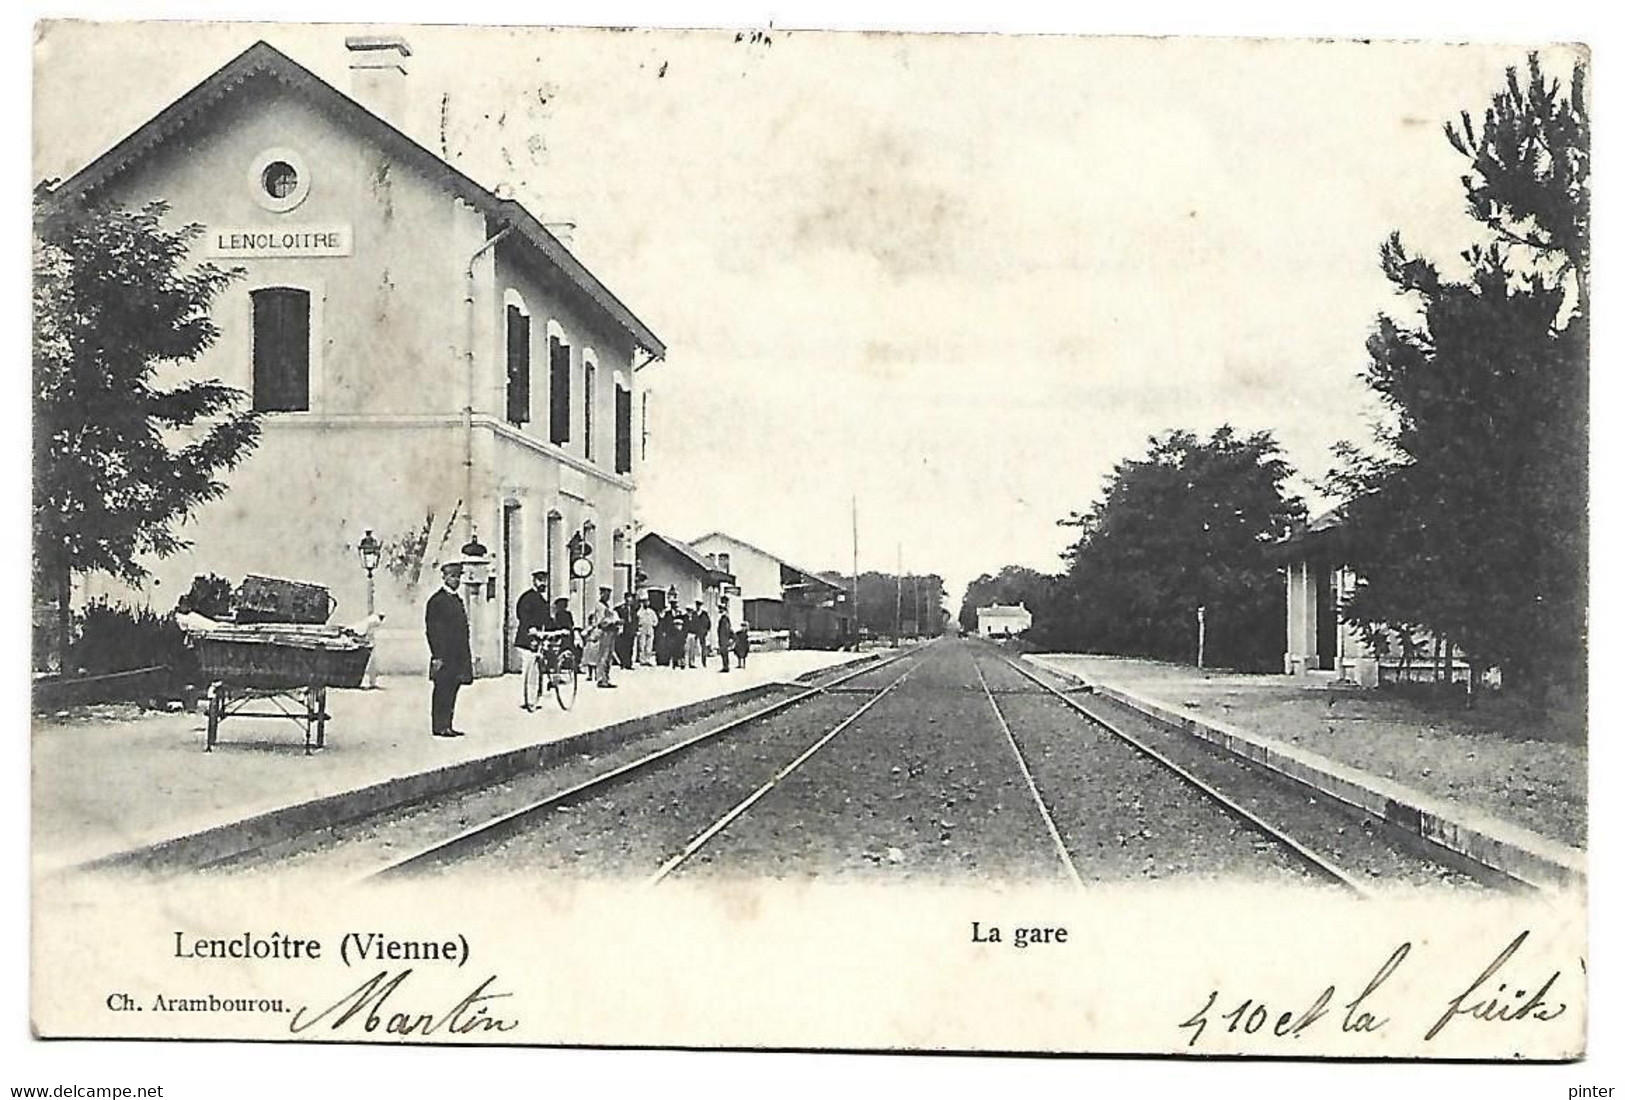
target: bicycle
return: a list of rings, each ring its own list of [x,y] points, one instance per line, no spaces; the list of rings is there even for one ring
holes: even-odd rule
[[[524,677],[524,705],[527,710],[534,709],[544,692],[551,691],[561,709],[569,710],[575,700],[579,682],[580,668],[573,633],[568,631],[549,631],[543,633],[534,657],[526,662]]]

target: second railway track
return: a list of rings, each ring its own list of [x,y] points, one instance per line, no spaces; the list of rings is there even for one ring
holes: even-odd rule
[[[1367,888],[1335,864],[1294,837],[1281,826],[1248,809],[1141,738],[1097,716],[1017,662],[995,653],[990,665],[1012,671],[1058,705],[1063,706],[1173,777],[1259,838],[1304,869],[1311,876],[1361,895]],[[978,662],[977,674],[989,702],[1030,785],[1035,799],[1050,819],[1043,789],[1031,775],[1022,748],[986,678],[982,663]],[[1064,837],[1052,826],[1055,842],[1074,877],[1078,876]],[[1098,743],[1097,752],[1110,752],[1109,743]]]
[[[1047,698],[1046,706],[1071,710],[1081,725],[1094,726],[1178,777],[1259,836],[1287,851],[1312,875],[1362,895],[1394,883],[1523,890],[1527,885],[1408,835],[1334,799],[1167,728],[1137,712],[1096,695],[1060,690],[1042,675],[990,649],[988,656]]]

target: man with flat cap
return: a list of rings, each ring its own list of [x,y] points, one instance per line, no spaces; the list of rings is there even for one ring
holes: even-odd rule
[[[458,590],[463,574],[463,563],[454,559],[441,565],[442,585],[427,601],[425,616],[426,634],[430,652],[430,678],[433,684],[431,707],[432,734],[437,737],[457,737],[465,735],[452,726],[457,694],[462,686],[473,682],[469,620]]]

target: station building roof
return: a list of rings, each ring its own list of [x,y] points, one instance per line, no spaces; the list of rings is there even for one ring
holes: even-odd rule
[[[497,195],[268,43],[259,40],[68,179],[50,189],[47,203],[89,198],[137,161],[186,133],[189,127],[243,89],[249,79],[266,75],[309,97],[317,107],[425,174],[449,192],[479,210],[498,228],[509,227],[545,261],[562,274],[599,311],[655,360],[664,357],[666,346],[521,203]]]
[[[712,531],[695,538],[693,542],[697,543],[712,538],[720,538],[734,543],[753,551],[778,563],[783,569],[787,569],[802,576],[802,583],[825,587],[838,592],[845,592],[844,586],[834,582],[814,571],[795,564],[775,554],[736,536],[721,531]]]
[[[1270,559],[1282,564],[1305,560],[1335,564],[1344,564],[1341,559],[1345,556],[1348,540],[1345,508],[1338,506],[1316,516],[1304,526],[1293,531],[1286,537],[1268,548]]]
[[[647,532],[637,541],[640,554],[646,544],[662,546],[675,556],[693,566],[696,571],[704,576],[708,584],[732,584],[735,580],[734,574],[716,567],[703,555],[690,545],[681,540],[654,532]]]

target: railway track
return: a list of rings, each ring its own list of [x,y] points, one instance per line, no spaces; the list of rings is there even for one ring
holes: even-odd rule
[[[1369,849],[1382,848],[1413,862],[1435,866],[1434,877],[1460,886],[1464,880],[1492,889],[1535,890],[1534,886],[1382,823],[1375,823],[1362,811],[1285,777],[1195,743],[1124,707],[1109,704],[1088,693],[1081,699],[1045,680],[1041,675],[997,651],[985,651],[1045,696],[1165,770],[1264,839],[1286,851],[1311,875],[1360,896],[1369,896],[1378,873],[1369,863]],[[1019,759],[1021,751],[985,678],[982,685]],[[1308,831],[1351,850],[1335,855],[1324,844],[1303,836]],[[1356,823],[1358,842],[1348,842],[1350,823]],[[1297,816],[1298,822],[1287,826],[1280,817]],[[1360,848],[1366,849],[1367,863],[1361,867]],[[1043,800],[1036,786],[1033,797]]]
[[[1359,893],[1361,886],[1279,827],[1261,819],[1143,745],[1132,746],[1133,754],[1158,760],[1157,767],[1266,841],[1268,851],[1214,821],[1215,812],[1168,788],[1167,777],[1096,755],[1102,748],[1073,738],[1059,749],[1074,769],[1104,773],[1093,777],[1094,790],[1139,791],[1147,803],[1178,806],[1186,835],[1118,837],[1085,853],[1086,871],[1074,856],[1080,834],[1113,832],[1119,808],[1104,804],[1056,810],[982,668],[979,646],[938,662],[910,698],[913,710],[902,713],[903,701],[870,719],[832,758],[814,762],[799,784],[786,778],[805,757],[739,802],[695,838],[703,844],[733,826],[701,873],[734,875],[759,869],[768,874],[899,873],[887,863],[919,865],[922,873],[969,874],[1039,880],[1059,874],[1075,887],[1134,876],[1144,860],[1158,876],[1192,869],[1222,869],[1286,881],[1311,876]],[[691,848],[667,863],[652,881],[693,866]],[[890,853],[868,869],[851,858],[859,847]],[[1043,682],[1021,675],[1019,691],[1048,698],[1053,694]],[[1195,860],[1166,849],[1189,848],[1192,835],[1210,852]],[[886,749],[864,754],[864,744],[884,741]],[[883,777],[887,771],[904,773],[890,786]],[[784,792],[772,803],[763,803],[770,790]],[[840,725],[842,730],[864,716],[858,712]],[[795,854],[795,845],[826,850]],[[967,701],[971,697],[987,704],[985,713]],[[741,820],[754,806],[757,816]]]
[[[600,796],[631,777],[646,774],[688,752],[766,719],[814,697],[859,691],[846,685],[903,661],[913,661],[903,673],[869,696],[864,703],[776,773],[744,800],[695,836],[655,871],[650,884],[662,881],[808,759],[906,679],[929,645],[918,650],[902,653],[758,709],[545,796],[495,818],[470,827],[414,851],[365,876],[365,880],[377,882],[408,876],[457,860],[529,829],[543,816],[586,799]]]
[[[999,653],[998,660],[1057,700],[1172,774],[1250,829],[1290,853],[1313,875],[1361,896],[1370,893],[1363,885],[1324,856],[1294,838],[1283,828],[1241,805],[1149,744],[1095,714],[1018,663]],[[976,668],[978,679],[1049,830],[1060,859],[1074,882],[1083,885],[1068,849],[1013,733],[978,662]]]
[[[853,875],[1062,879],[1078,888],[1110,881],[1233,876],[1284,883],[1318,881],[1359,896],[1388,881],[1507,886],[1482,868],[1458,866],[1432,852],[1400,852],[1403,841],[1273,775],[1183,738],[1136,714],[1115,715],[1094,696],[1075,697],[989,645],[937,642],[843,673],[772,703],[727,711],[613,750],[607,760],[577,759],[566,766],[436,798],[254,855],[243,869],[300,864],[369,883],[436,873],[630,875],[654,886],[676,877]]]

